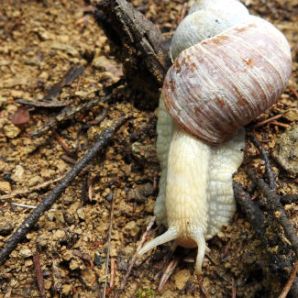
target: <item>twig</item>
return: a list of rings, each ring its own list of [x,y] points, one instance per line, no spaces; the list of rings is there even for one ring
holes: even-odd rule
[[[24,196],[35,191],[37,191],[45,188],[52,184],[57,182],[61,180],[64,177],[58,177],[58,178],[45,182],[28,189],[22,189],[14,191],[12,193],[0,196],[0,200],[5,200],[20,196]]]
[[[120,287],[120,290],[123,290],[125,286],[130,275],[132,269],[136,261],[138,256],[137,253],[141,248],[145,242],[147,238],[148,234],[152,227],[155,221],[155,215],[151,220],[147,226],[146,230],[142,236],[141,239],[140,243],[138,245],[136,252],[133,256],[131,260],[127,271],[124,277]]]
[[[64,138],[56,132],[54,132],[54,136],[59,144],[60,144],[62,148],[65,152],[68,155],[73,156],[74,154],[74,150],[70,148],[70,147],[66,142]]]
[[[59,124],[64,122],[67,120],[72,119],[75,115],[79,113],[83,113],[89,110],[100,103],[104,103],[109,101],[110,100],[111,100],[113,90],[123,84],[124,80],[123,79],[119,79],[118,81],[110,86],[109,86],[104,89],[105,93],[104,97],[102,98],[96,98],[82,104],[78,106],[64,108],[58,115],[51,119],[42,127],[32,132],[31,133],[32,136],[39,136],[52,129],[55,129]]]
[[[265,246],[267,245],[267,241],[265,237],[265,219],[263,213],[257,204],[254,203],[251,199],[249,194],[245,191],[241,185],[235,182],[233,183],[234,193],[237,202],[240,206],[241,210],[245,215],[257,234],[257,235],[262,241]]]
[[[65,154],[60,157],[60,158],[67,163],[71,165],[74,165],[76,163],[76,159],[73,158],[68,155],[65,155]]]
[[[282,127],[287,129],[288,128],[291,126],[288,124],[282,123],[278,121],[272,121],[271,124]]]
[[[287,282],[281,293],[278,298],[286,298],[294,283],[297,275],[298,269],[298,260],[294,265],[293,269]]]
[[[46,94],[43,99],[44,101],[47,100],[51,100],[58,97],[64,87],[71,84],[73,81],[81,75],[82,75],[85,69],[85,67],[81,65],[77,65],[70,67],[70,68],[60,82],[59,82],[55,84],[48,90],[47,90]]]
[[[116,264],[116,259],[115,257],[111,257],[110,266],[111,267],[110,282],[109,286],[111,290],[114,287],[115,281]]]
[[[55,84],[46,91],[46,94],[42,100],[38,101],[33,101],[22,99],[18,99],[17,102],[21,104],[26,105],[33,107],[40,108],[45,108],[52,109],[64,107],[70,104],[72,102],[70,101],[59,101],[55,100],[60,94],[63,88],[64,87],[71,84],[73,81],[83,74],[85,67],[81,65],[76,65],[78,66],[73,66],[70,68],[62,79],[62,80]]]
[[[237,298],[237,290],[235,282],[235,280],[236,279],[232,278],[232,296],[231,294],[232,298]]]
[[[280,197],[280,200],[282,204],[289,204],[295,202],[297,202],[298,200],[298,195],[294,195],[294,194],[292,195],[285,195]]]
[[[89,181],[88,172],[83,178],[81,190],[80,197],[83,203],[86,204],[90,203],[91,202],[88,192],[88,179]]]
[[[275,115],[262,121],[255,124],[254,127],[255,128],[261,127],[262,126],[275,120],[277,120],[281,118],[282,116],[283,118],[283,114],[279,114]]]
[[[45,291],[44,282],[43,274],[40,262],[40,257],[37,251],[33,256],[33,261],[35,273],[36,278],[37,282],[37,284],[40,294],[41,297],[44,298],[46,297]]]
[[[199,287],[200,298],[202,296],[204,298],[209,298],[210,296],[208,295],[206,290],[204,286],[204,279],[203,275],[197,275],[197,280]]]
[[[288,270],[291,265],[291,259],[284,256],[282,251],[279,253],[274,250],[270,249],[270,239],[267,238],[268,236],[267,230],[273,228],[268,225],[274,225],[274,221],[268,224],[267,220],[265,223],[265,216],[259,207],[255,202],[251,200],[250,195],[244,190],[240,184],[235,182],[233,183],[235,197],[243,212],[246,216],[251,225],[254,229],[257,235],[266,249],[267,253],[269,257],[270,266],[276,272],[281,272],[281,276],[279,278],[283,280],[288,277]],[[292,292],[296,298],[298,291],[298,278],[297,281],[294,281],[294,285],[291,292]],[[272,217],[277,213],[271,210],[270,215],[268,215]],[[256,176],[251,174],[251,178],[254,178],[254,182]],[[266,187],[269,189],[269,186]]]
[[[35,101],[23,99],[17,99],[16,102],[20,104],[32,107],[39,108],[55,109],[64,107],[69,105],[71,102],[70,100],[64,101],[50,100],[52,101],[42,101],[44,100],[39,101]]]
[[[266,174],[268,178],[269,184],[271,189],[275,191],[276,189],[275,178],[273,173],[272,170],[271,164],[269,160],[268,154],[264,149],[261,144],[254,135],[250,135],[251,137],[251,141],[260,152],[261,154],[261,156],[265,163]]]
[[[18,203],[12,202],[9,204],[13,207],[17,207],[27,209],[34,209],[38,206],[34,205],[30,205]],[[54,208],[49,209],[52,211],[53,211],[57,210]]]
[[[11,205],[17,207],[19,207],[27,209],[34,209],[37,207],[34,205],[28,205],[16,203],[12,202]]]
[[[124,0],[102,0],[97,5],[97,9],[94,15],[97,22],[102,28],[112,44],[112,53],[118,60],[122,62],[125,69],[126,78],[131,82],[133,87],[142,93],[144,93],[151,98],[157,103],[156,98],[158,98],[159,88],[162,84],[166,72],[167,64],[167,55],[168,51],[166,47],[166,43],[158,27],[150,21],[130,4]],[[134,75],[138,72],[138,76]]]
[[[23,222],[18,228],[15,232],[7,241],[5,245],[0,252],[0,265],[6,261],[10,254],[17,246],[20,242],[25,236],[32,228],[37,222],[42,214],[52,206],[57,200],[63,192],[75,178],[99,152],[103,155],[103,151],[106,147],[119,127],[128,119],[122,116],[114,125],[109,128],[105,129],[101,134],[97,136],[95,143],[93,145],[81,160],[76,163],[74,167],[70,170],[59,184],[53,190],[32,212]]]
[[[255,181],[256,181],[258,188],[266,195],[267,201],[266,207],[268,207],[272,213],[275,219],[276,218],[283,228],[286,236],[289,240],[291,243],[297,259],[298,259],[298,238],[296,235],[296,231],[292,224],[289,220],[283,207],[280,201],[279,197],[274,190],[269,187],[264,181],[263,179],[255,179],[256,175],[252,170],[248,170],[248,173],[251,178]]]
[[[105,280],[103,289],[103,293],[102,297],[105,298],[107,294],[107,290],[109,271],[110,256],[111,246],[111,239],[113,223],[114,209],[114,195],[111,201],[111,206],[110,217],[108,234],[107,247],[106,257],[105,268]]]
[[[96,117],[96,118],[89,122],[89,125],[97,125],[99,124],[104,120],[108,113],[107,109],[103,109]]]
[[[39,136],[52,129],[54,129],[61,123],[73,118],[76,114],[81,113],[83,113],[89,110],[93,107],[106,100],[106,98],[102,99],[101,98],[98,98],[91,100],[78,106],[71,107],[71,108],[67,107],[62,110],[57,116],[52,119],[51,119],[42,127],[32,132],[31,133],[32,136]]]
[[[162,276],[158,287],[158,291],[161,292],[163,289],[166,283],[174,271],[177,266],[179,261],[178,258],[174,258],[174,259],[170,261],[165,271]]]

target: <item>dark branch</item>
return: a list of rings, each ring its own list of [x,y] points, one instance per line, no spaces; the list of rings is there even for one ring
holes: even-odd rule
[[[124,0],[103,0],[97,6],[95,13],[95,17],[97,22],[103,29],[112,44],[112,53],[123,65],[127,81],[132,82],[133,87],[142,93],[145,93],[147,97],[153,98],[157,105],[158,91],[163,82],[166,71],[168,67],[167,58],[167,50],[166,42],[157,26],[147,19],[129,3]]]
[[[280,224],[282,226],[286,236],[292,244],[293,252],[294,250],[297,260],[298,258],[298,238],[296,235],[296,231],[294,227],[291,222],[290,222],[282,205],[279,197],[274,190],[267,185],[263,179],[259,178],[255,180],[259,189],[263,192],[267,199],[265,207],[270,211],[273,216]],[[256,175],[253,171],[247,171],[251,179],[255,179]]]
[[[265,150],[261,144],[254,135],[250,135],[251,141],[260,152],[261,156],[264,161],[265,165],[266,175],[268,179],[269,184],[271,189],[275,191],[276,190],[275,179],[272,169],[271,164],[269,159],[268,154]]]
[[[104,154],[103,153],[104,150],[117,130],[128,118],[121,117],[114,126],[106,129],[97,137],[94,144],[81,160],[77,162],[71,170],[67,173],[65,177],[53,190],[33,211],[24,221],[7,241],[5,245],[0,252],[0,265],[6,261],[10,254],[17,246],[20,242],[33,227],[37,222],[42,214],[46,211],[50,209],[64,191],[74,179],[98,153]]]

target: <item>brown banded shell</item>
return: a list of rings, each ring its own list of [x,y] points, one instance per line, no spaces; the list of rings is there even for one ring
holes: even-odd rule
[[[241,127],[247,124],[275,103],[286,86],[291,72],[291,58],[290,49],[287,41],[281,32],[265,20],[252,16],[249,21],[226,31],[212,38],[203,41],[183,51],[177,58],[167,74],[162,91],[166,108],[176,123],[191,134],[210,144],[218,144],[225,141]]]

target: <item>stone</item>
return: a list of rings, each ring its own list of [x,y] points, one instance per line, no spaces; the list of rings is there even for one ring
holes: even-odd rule
[[[28,258],[32,256],[33,254],[31,250],[27,248],[23,248],[25,249],[21,249],[20,252],[20,256],[24,258]]]
[[[11,186],[9,182],[5,181],[0,181],[0,193],[4,193],[7,194],[11,192]]]
[[[140,229],[137,225],[135,221],[131,221],[127,223],[124,227],[124,232],[128,234],[133,237],[135,237],[138,233]]]
[[[2,236],[6,236],[10,234],[11,234],[12,230],[13,232],[13,227],[11,223],[7,222],[0,222],[0,235]]]
[[[64,239],[66,235],[65,233],[66,232],[62,230],[58,230],[54,232],[53,237],[54,240],[60,240]]]
[[[62,294],[67,295],[69,295],[70,294],[72,289],[72,285],[68,284],[66,284],[62,286]]]
[[[20,165],[17,165],[13,171],[11,178],[13,181],[17,182],[21,182],[23,180],[24,176],[24,172],[25,172],[24,168]]]
[[[273,156],[278,163],[289,173],[293,175],[297,175],[298,173],[298,126],[296,125],[282,133],[276,142],[276,145],[273,152]]]
[[[174,279],[176,287],[180,290],[183,290],[181,289],[185,288],[186,284],[189,279],[191,275],[189,270],[185,269],[179,271],[174,275]]]
[[[19,128],[13,124],[11,123],[9,123],[4,126],[3,131],[6,137],[10,139],[13,139],[17,137],[21,132],[20,128]]]

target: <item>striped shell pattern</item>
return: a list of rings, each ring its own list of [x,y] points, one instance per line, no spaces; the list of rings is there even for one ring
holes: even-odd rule
[[[260,18],[251,16],[246,23],[234,27],[212,38],[207,39],[183,51],[177,58],[167,74],[162,91],[166,108],[170,114],[179,125],[189,133],[210,144],[219,144],[227,140],[241,127],[247,124],[276,102],[286,85],[291,73],[291,58],[290,49],[287,41],[281,32],[268,22]]]

